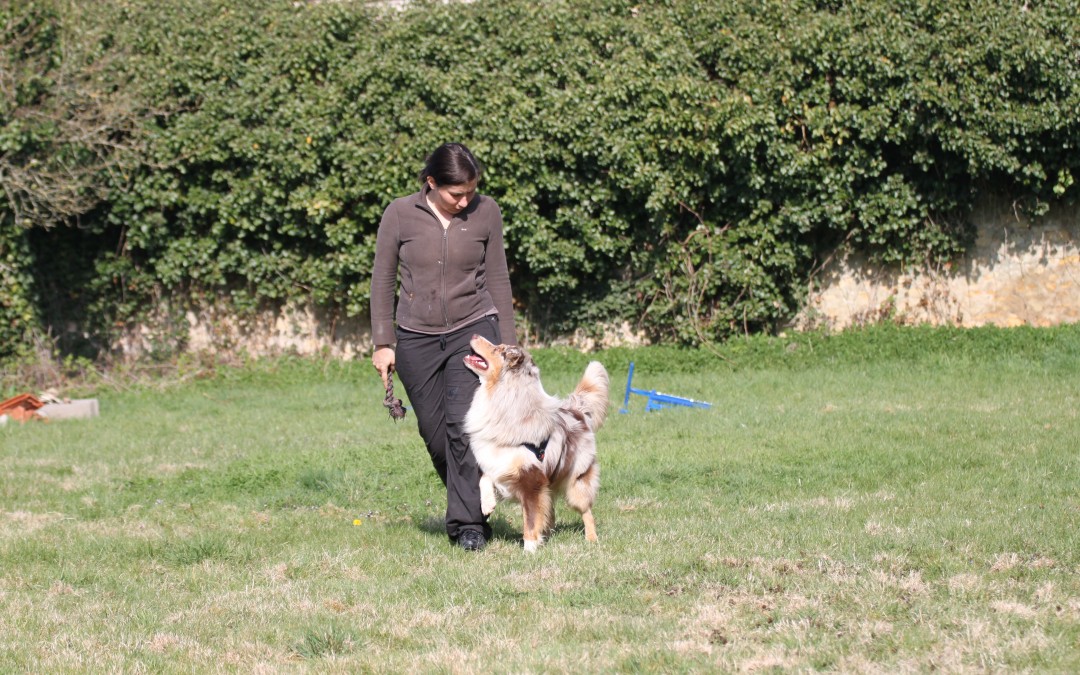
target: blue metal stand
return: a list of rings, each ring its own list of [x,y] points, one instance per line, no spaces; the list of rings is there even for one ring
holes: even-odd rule
[[[632,382],[634,371],[634,362],[630,362],[625,396],[623,406],[619,412],[623,414],[629,413],[628,405],[631,394],[646,396],[646,411],[653,411],[672,406],[678,406],[702,408],[711,408],[711,403],[666,394],[652,390],[637,389],[632,387]]]

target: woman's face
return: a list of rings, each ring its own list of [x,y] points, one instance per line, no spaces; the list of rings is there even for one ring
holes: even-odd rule
[[[454,216],[464,210],[475,196],[478,181],[474,180],[464,184],[439,186],[430,176],[427,180],[431,190],[429,197],[434,204],[443,212]]]

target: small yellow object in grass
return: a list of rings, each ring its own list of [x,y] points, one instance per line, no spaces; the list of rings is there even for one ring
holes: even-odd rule
[[[354,519],[353,523],[355,527],[356,526],[362,525],[363,523],[362,519],[357,518],[359,519]]]

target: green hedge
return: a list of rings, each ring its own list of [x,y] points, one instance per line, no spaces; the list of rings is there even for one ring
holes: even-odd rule
[[[392,197],[414,190],[425,153],[447,139],[468,143],[487,166],[483,189],[502,205],[516,299],[530,328],[541,340],[580,327],[593,332],[608,321],[629,320],[662,341],[699,345],[737,332],[771,330],[797,311],[810,272],[838,245],[852,246],[890,264],[950,259],[963,249],[972,231],[967,217],[977,191],[1006,194],[1036,215],[1052,200],[1076,200],[1080,163],[1080,10],[1076,2],[1040,3],[867,0],[863,2],[615,1],[416,3],[401,12],[354,2],[298,3],[281,0],[167,0],[155,3],[102,0],[93,16],[96,48],[122,54],[124,67],[112,75],[141,106],[141,163],[130,171],[102,173],[110,198],[82,217],[83,230],[56,228],[33,238],[35,248],[67,251],[71,262],[50,279],[81,268],[77,313],[93,332],[138,319],[148,299],[169,298],[179,304],[224,300],[240,311],[269,303],[301,299],[354,316],[365,312],[375,232],[381,211]]]
[[[27,206],[19,202],[16,186],[25,183],[27,174],[15,175],[18,169],[28,164],[32,156],[38,153],[43,137],[48,135],[48,127],[18,112],[32,108],[45,96],[50,84],[47,73],[57,57],[58,40],[53,29],[53,17],[50,12],[11,3],[0,4],[0,103],[0,180],[4,188],[0,203],[0,359],[22,355],[28,352],[33,332],[40,322],[32,272],[33,260],[26,233],[32,222],[26,216]]]

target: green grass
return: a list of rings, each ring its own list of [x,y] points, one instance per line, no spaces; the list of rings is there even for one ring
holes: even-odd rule
[[[99,390],[100,419],[0,426],[0,672],[207,671],[400,672],[1005,671],[1076,672],[1080,658],[1080,328],[957,331],[882,327],[832,336],[806,335],[738,340],[715,352],[654,348],[587,355],[553,349],[535,351],[549,393],[567,393],[590,357],[604,361],[612,375],[612,415],[599,437],[603,484],[596,509],[600,544],[587,545],[578,516],[560,505],[554,537],[534,556],[523,553],[516,506],[502,503],[494,516],[495,540],[479,555],[453,549],[442,532],[443,491],[418,440],[413,417],[394,425],[381,405],[382,393],[368,363],[342,364],[284,359],[217,371],[213,378],[165,387]],[[635,386],[710,401],[713,409],[645,412],[640,397],[620,416],[627,364],[636,361]]]

